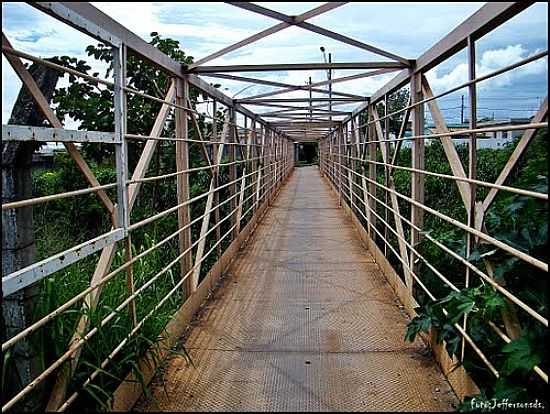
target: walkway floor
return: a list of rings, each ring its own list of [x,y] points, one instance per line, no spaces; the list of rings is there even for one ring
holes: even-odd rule
[[[412,344],[403,341],[407,320],[380,270],[361,243],[350,221],[338,207],[337,200],[314,166],[296,169],[257,229],[252,239],[240,253],[214,296],[201,311],[184,340],[196,368],[189,367],[181,357],[169,359],[163,372],[152,383],[153,400],[140,400],[135,409],[141,411],[316,411],[451,411],[457,399],[421,340]]]

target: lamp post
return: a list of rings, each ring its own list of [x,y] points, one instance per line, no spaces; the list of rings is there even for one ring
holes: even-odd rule
[[[329,83],[328,82],[329,100],[329,121],[332,121],[332,100],[331,102],[332,94],[332,85],[331,81],[332,77],[332,69],[329,67],[327,70],[327,76]],[[321,45],[320,49],[323,54],[324,62],[327,63],[326,53],[325,52],[325,48]],[[330,65],[332,60],[331,57],[331,53],[329,53],[328,56],[328,62]]]

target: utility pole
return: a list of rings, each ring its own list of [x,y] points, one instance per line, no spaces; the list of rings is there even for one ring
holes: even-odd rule
[[[464,95],[462,95],[461,98],[461,124],[465,123],[464,122]]]
[[[332,121],[332,85],[331,81],[332,77],[332,69],[329,67],[327,70],[328,87],[329,97],[329,121]],[[327,63],[327,60],[325,52],[325,48],[321,45],[320,49],[323,54],[324,62]],[[332,55],[333,54],[329,53],[328,58],[328,63],[331,64],[332,60]]]
[[[309,105],[310,119],[310,123],[312,120],[312,87],[311,89],[312,80],[310,76],[309,79]]]
[[[331,81],[332,77],[332,71],[331,67],[329,67],[328,71],[328,75],[329,85],[328,83],[329,91],[329,121],[332,121],[332,113],[331,115],[332,109],[332,85]],[[331,53],[329,53],[328,58],[328,62],[330,66],[331,63]]]

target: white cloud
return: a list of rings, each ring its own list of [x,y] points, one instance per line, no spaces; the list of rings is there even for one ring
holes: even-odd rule
[[[512,64],[540,52],[540,50],[536,50],[531,53],[521,44],[511,45],[504,48],[484,51],[476,66],[476,77],[485,75]],[[528,75],[541,75],[547,72],[547,58],[542,58],[487,80],[478,83],[478,89],[484,90],[512,85],[514,81]],[[427,77],[435,93],[445,91],[464,83],[468,80],[468,67],[467,63],[460,63],[449,72],[441,75],[437,67],[427,73]]]
[[[131,3],[99,2],[93,4],[105,13],[148,41],[152,31],[177,39],[187,53],[198,59],[273,25],[277,21],[222,3]],[[384,48],[407,57],[413,57],[430,46],[479,6],[470,4],[427,4],[399,5],[353,3],[311,20],[316,24]],[[386,59],[296,27],[291,27],[208,63],[214,65],[312,62],[324,61],[318,47],[322,45],[332,52],[334,62],[382,60]],[[6,25],[10,18],[9,13],[3,16],[4,30],[16,48],[41,56],[66,54],[85,60],[103,76],[105,66],[94,61],[85,54],[84,48],[96,41],[26,5],[13,4],[9,10],[19,7],[33,17],[31,24]],[[521,28],[521,32],[503,31],[498,38],[498,47],[490,43],[478,59],[478,76],[528,56],[535,49],[524,39],[537,40],[539,47],[546,48],[547,8],[536,5],[526,11],[525,18],[521,14],[508,26]],[[467,80],[467,65],[461,62],[448,69],[437,68],[427,73],[433,88],[438,92],[457,85]],[[311,75],[313,82],[326,80],[326,71],[289,71],[276,73],[268,72],[243,75],[303,86]],[[546,58],[530,64],[490,81],[480,83],[480,88],[514,85],[516,81],[530,74],[544,74],[548,65]],[[396,74],[389,74],[336,84],[334,90],[360,95],[371,95]],[[21,86],[10,68],[3,69],[3,123]],[[314,8],[317,4],[307,3],[265,4],[269,8],[295,14]],[[205,77],[206,81],[222,83],[222,91],[231,96],[245,88],[247,83]],[[273,87],[258,85],[238,94],[243,97],[271,91]],[[411,21],[415,21],[415,38],[405,32],[395,31],[397,27],[407,28]],[[276,96],[281,98],[308,96],[305,90]],[[334,78],[362,72],[358,71],[334,71]],[[526,26],[530,36],[520,36]],[[385,19],[390,15],[393,23],[387,24]],[[442,13],[444,7],[452,12]],[[516,44],[519,37],[523,44]]]

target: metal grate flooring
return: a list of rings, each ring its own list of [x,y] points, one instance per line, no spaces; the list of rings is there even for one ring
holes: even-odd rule
[[[407,319],[371,255],[363,248],[349,220],[338,207],[337,200],[314,166],[296,169],[248,243],[239,255],[211,299],[203,308],[182,340],[196,367],[189,366],[181,357],[172,357],[151,384],[152,399],[142,398],[134,408],[138,411],[450,411],[457,403],[456,397],[422,342],[407,343],[403,340]]]

